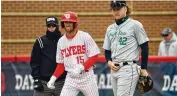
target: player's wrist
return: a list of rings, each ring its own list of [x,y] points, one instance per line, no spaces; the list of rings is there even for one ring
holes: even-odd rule
[[[108,64],[112,64],[112,60],[111,62],[109,59]]]
[[[141,69],[140,71],[140,75],[143,76],[148,76],[148,73],[146,69]]]
[[[55,82],[57,79],[57,77],[53,75],[52,75],[50,79],[51,82]]]

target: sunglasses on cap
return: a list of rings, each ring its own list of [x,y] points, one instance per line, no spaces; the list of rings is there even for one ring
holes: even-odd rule
[[[127,5],[124,3],[119,3],[121,2],[117,3],[114,3],[113,7],[114,5],[115,7],[118,6],[122,7]]]
[[[162,34],[162,37],[166,37],[170,34]]]
[[[52,27],[56,27],[56,25],[52,24],[48,24],[47,26],[48,28]]]
[[[112,2],[111,4],[111,8],[110,11],[111,9],[115,10],[119,10],[125,6],[127,5],[124,3],[116,2]]]

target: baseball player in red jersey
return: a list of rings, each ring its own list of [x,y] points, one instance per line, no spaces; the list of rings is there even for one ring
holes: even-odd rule
[[[60,96],[77,96],[78,93],[81,92],[86,96],[99,96],[98,89],[95,76],[93,70],[93,66],[97,60],[97,56],[100,52],[99,48],[98,47],[92,38],[88,33],[78,30],[78,16],[73,12],[69,11],[64,13],[61,18],[61,24],[62,28],[64,28],[66,32],[66,34],[60,38],[58,42],[57,49],[56,61],[58,65],[53,75],[47,85],[51,89],[55,88],[54,85],[55,81],[64,71],[65,70],[68,72],[66,78],[65,83]]]

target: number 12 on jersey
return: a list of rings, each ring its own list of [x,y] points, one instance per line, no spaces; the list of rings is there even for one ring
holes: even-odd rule
[[[82,56],[78,56],[76,57],[77,59],[77,64],[84,64],[84,57]]]

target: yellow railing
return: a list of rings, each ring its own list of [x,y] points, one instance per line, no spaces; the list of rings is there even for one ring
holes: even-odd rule
[[[27,44],[25,43],[34,43],[35,39],[5,39],[3,40],[2,38],[1,43],[6,44],[12,44],[23,43]],[[103,43],[104,39],[105,38],[95,38],[95,40],[94,38],[95,42],[99,43]],[[151,41],[154,42],[158,42],[162,40],[162,38],[150,38],[150,43]]]
[[[1,12],[1,16],[52,16],[50,15],[57,16],[62,15],[62,13],[60,12]],[[177,15],[177,11],[144,11],[140,12],[138,11],[134,11],[130,14],[133,15]],[[77,11],[78,15],[83,16],[98,16],[103,15],[101,16],[107,15],[111,15],[111,12],[78,12]]]

